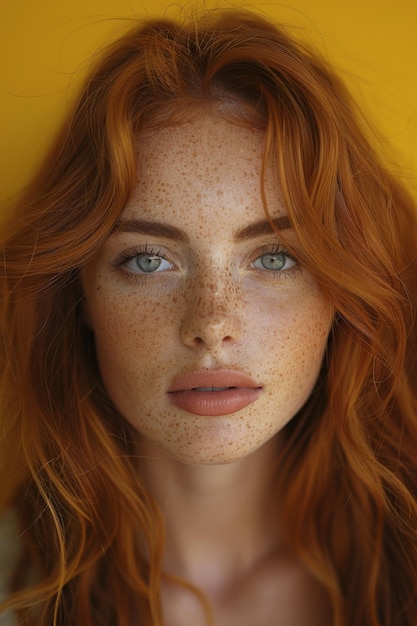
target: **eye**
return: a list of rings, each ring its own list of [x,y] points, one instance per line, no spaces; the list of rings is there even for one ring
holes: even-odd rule
[[[174,266],[163,257],[157,254],[144,252],[135,255],[123,262],[123,266],[129,271],[135,273],[156,273],[169,270]]]
[[[289,270],[298,264],[296,261],[287,251],[280,249],[282,250],[276,250],[266,251],[252,262],[251,267],[262,270],[277,271]]]

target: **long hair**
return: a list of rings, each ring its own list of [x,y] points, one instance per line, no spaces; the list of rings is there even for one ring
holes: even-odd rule
[[[133,603],[144,625],[162,626],[160,591],[164,534],[162,518],[138,473],[133,432],[112,405],[100,380],[91,333],[83,322],[79,270],[98,253],[136,185],[136,149],[143,127],[182,122],[205,107],[215,107],[234,122],[262,127],[265,133],[264,169],[275,162],[287,211],[303,250],[303,262],[335,307],[336,315],[320,380],[307,404],[285,429],[286,444],[275,487],[288,543],[330,597],[334,626],[414,626],[417,622],[417,413],[416,390],[417,215],[410,196],[380,164],[344,87],[324,63],[281,29],[248,12],[212,11],[189,23],[167,20],[142,22],[108,48],[84,85],[72,111],[34,180],[25,189],[2,235],[1,312],[1,425],[0,464],[1,508],[15,509],[21,535],[21,557],[12,576],[13,593],[4,607],[18,611],[25,623],[49,626],[110,624],[129,626]]]

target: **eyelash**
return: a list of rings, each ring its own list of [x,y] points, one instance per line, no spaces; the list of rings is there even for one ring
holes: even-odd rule
[[[250,262],[252,265],[259,257],[266,255],[276,255],[281,254],[293,261],[295,265],[288,269],[284,269],[281,271],[275,271],[264,269],[258,271],[265,272],[271,279],[281,280],[285,278],[294,278],[296,274],[302,271],[302,268],[299,263],[299,259],[291,253],[280,244],[275,244],[271,245],[266,245],[260,248],[255,257]]]
[[[143,246],[135,247],[125,251],[121,252],[114,262],[113,265],[117,267],[122,266],[127,262],[140,255],[143,254],[151,256],[158,256],[163,259],[167,260],[165,254],[159,249],[148,247],[148,243]]]
[[[147,274],[146,272],[140,273],[135,273],[124,268],[123,266],[128,262],[137,256],[142,255],[157,256],[167,261],[168,260],[164,253],[158,248],[149,247],[147,243],[143,246],[140,246],[129,249],[120,253],[112,264],[117,269],[121,269],[124,275],[125,279],[134,282],[144,282],[151,279],[152,273]]]
[[[167,261],[169,260],[164,253],[158,248],[150,247],[146,243],[144,246],[140,246],[121,252],[112,264],[116,269],[121,268],[127,280],[143,282],[150,279],[152,275],[159,272],[141,273],[136,273],[123,268],[126,263],[138,256],[143,254],[151,256],[157,256]],[[303,269],[300,267],[298,259],[280,244],[274,244],[272,245],[266,245],[260,248],[250,262],[250,266],[260,257],[266,255],[272,255],[281,254],[292,260],[296,266],[280,271],[275,271],[266,269],[254,268],[269,275],[270,278],[279,280],[285,278],[292,278]]]

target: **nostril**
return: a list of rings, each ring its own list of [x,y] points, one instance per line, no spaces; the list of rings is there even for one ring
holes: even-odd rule
[[[241,312],[237,298],[231,299],[224,289],[221,293],[218,288],[202,295],[201,290],[196,295],[191,293],[181,325],[181,341],[190,347],[199,348],[204,346],[209,349],[222,345],[224,346],[233,344],[240,340],[242,330],[240,316]]]

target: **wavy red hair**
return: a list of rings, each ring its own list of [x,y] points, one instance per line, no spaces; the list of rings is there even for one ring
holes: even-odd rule
[[[284,31],[252,13],[214,10],[191,22],[151,21],[139,24],[110,47],[89,76],[72,111],[34,180],[23,192],[13,215],[3,227],[1,289],[1,508],[15,508],[22,536],[22,553],[13,576],[13,594],[4,607],[17,610],[26,623],[40,626],[114,624],[129,626],[134,598],[143,624],[163,625],[159,595],[164,536],[162,519],[137,470],[134,436],[124,419],[115,412],[100,381],[90,332],[83,322],[79,270],[98,253],[136,185],[136,152],[143,128],[181,122],[209,106],[236,123],[255,125],[265,130],[264,164],[276,163],[287,210],[305,254],[304,263],[318,281],[337,311],[322,374],[307,405],[286,428],[286,452],[280,463],[275,494],[290,545],[329,594],[335,626],[414,626],[417,622],[417,412],[416,389],[417,215],[410,196],[380,164],[345,89],[329,68]],[[35,575],[28,580],[26,564],[30,563]]]

